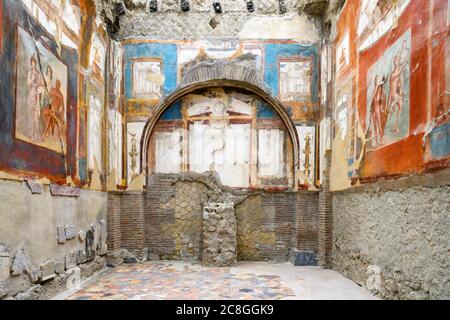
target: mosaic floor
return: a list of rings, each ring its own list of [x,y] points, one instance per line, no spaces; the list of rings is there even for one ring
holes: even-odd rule
[[[125,264],[115,269],[109,268],[100,274],[81,284],[77,291],[73,290],[57,297],[56,299],[81,300],[159,300],[163,299],[176,300],[230,300],[237,300],[256,299],[260,300],[275,299],[296,299],[309,298],[301,295],[309,290],[307,285],[302,289],[301,282],[295,283],[286,276],[286,267],[294,270],[305,269],[286,264],[258,263],[245,263],[232,268],[206,268],[197,263],[175,262],[162,261],[137,264]]]

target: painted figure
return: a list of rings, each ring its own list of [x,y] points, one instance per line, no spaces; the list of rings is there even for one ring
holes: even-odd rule
[[[399,133],[398,123],[400,114],[404,103],[404,94],[402,73],[405,68],[406,64],[401,62],[401,58],[402,52],[400,52],[394,56],[394,68],[390,76],[389,81],[389,89],[388,108],[388,112],[391,113],[395,112],[395,121],[392,130],[395,133]]]
[[[53,74],[53,70],[50,64],[49,66],[48,64],[44,78],[45,80],[45,85],[46,89],[44,91],[41,106],[44,112],[44,126],[45,124],[44,138],[48,137],[49,132],[52,132],[53,136],[54,126],[54,120],[52,117],[50,97],[50,93],[54,85]]]
[[[41,141],[40,122],[41,117],[40,100],[44,90],[42,77],[39,72],[37,68],[37,62],[35,56],[33,55],[30,62],[31,64],[31,70],[29,70],[27,76],[28,96],[27,101],[27,105],[29,113],[31,136],[32,141],[38,142]]]
[[[375,75],[374,82],[374,92],[371,104],[371,111],[370,118],[372,125],[372,138],[375,138],[375,143],[379,144],[383,144],[384,129],[385,123],[387,119],[386,108],[386,98],[383,90],[383,86],[385,81],[384,76],[380,79],[379,75]]]
[[[311,167],[310,163],[311,145],[310,147],[311,142],[311,138],[309,134],[307,134],[305,138],[305,147],[304,151],[305,155],[304,166],[304,172],[307,177],[311,176],[310,175],[310,167]]]
[[[137,158],[139,155],[137,147],[137,144],[136,133],[130,132],[131,140],[131,152],[130,150],[129,155],[131,158],[131,173],[132,171],[131,180],[135,179],[138,175],[139,175],[137,169]]]

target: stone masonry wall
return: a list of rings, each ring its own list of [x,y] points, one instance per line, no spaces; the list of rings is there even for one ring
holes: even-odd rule
[[[235,212],[233,203],[206,203],[202,213],[203,225],[202,232],[203,242],[202,264],[206,266],[219,267],[234,266],[237,262],[236,221]]]
[[[377,183],[333,194],[334,218],[333,241],[333,268],[354,281],[366,287],[373,293],[387,299],[450,299],[450,197],[449,174],[439,174],[428,177],[413,177],[390,182]]]
[[[249,39],[266,38],[288,38],[302,41],[315,42],[320,39],[320,20],[317,16],[323,13],[328,2],[324,0],[284,0],[285,13],[281,13],[279,1],[274,0],[254,1],[254,12],[248,12],[246,1],[226,0],[219,1],[222,7],[222,13],[215,13],[212,4],[216,1],[206,0],[196,0],[190,1],[190,12],[181,12],[180,1],[174,0],[158,0],[158,11],[150,13],[145,1],[134,4],[129,0],[111,2],[95,0],[97,6],[98,16],[106,18],[107,24],[115,23],[115,27],[109,28],[114,31],[111,35],[118,39],[123,39],[149,37],[153,39],[184,39],[245,38]],[[120,2],[125,4],[123,14],[119,15],[115,12],[113,3]],[[282,23],[286,27],[279,27]]]
[[[108,221],[122,221],[116,230],[109,230],[109,246],[117,251],[117,240],[121,240],[120,248],[128,249],[139,256],[139,248],[148,248],[149,256],[161,259],[195,261],[200,261],[202,256],[202,212],[206,202],[234,203],[237,226],[237,238],[238,260],[266,261],[289,261],[292,248],[316,252],[318,227],[317,210],[318,192],[266,191],[240,191],[223,186],[215,173],[200,174],[192,173],[182,174],[154,174],[148,177],[146,192],[130,196],[124,191],[117,202],[117,196],[121,193],[110,193],[108,205],[109,209]],[[121,213],[117,214],[118,209]]]

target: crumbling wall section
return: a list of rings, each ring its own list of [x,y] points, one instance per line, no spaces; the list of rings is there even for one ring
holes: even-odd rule
[[[236,220],[234,207],[234,203],[206,203],[204,208],[202,217],[203,225],[203,229],[202,233],[203,239],[203,243],[202,264],[206,266],[223,267],[230,266],[234,266],[237,262]]]
[[[120,39],[150,37],[154,39],[198,39],[217,38],[268,39],[272,38],[291,39],[308,42],[317,42],[320,38],[320,16],[328,4],[325,0],[315,0],[253,1],[253,11],[249,10],[245,1],[226,0],[216,1],[195,0],[189,1],[189,11],[183,12],[179,1],[169,0],[160,0],[155,11],[150,11],[149,1],[133,1],[129,0],[108,2],[96,0],[98,16],[102,17],[109,27],[111,36]],[[214,2],[220,3],[221,13],[215,13]]]

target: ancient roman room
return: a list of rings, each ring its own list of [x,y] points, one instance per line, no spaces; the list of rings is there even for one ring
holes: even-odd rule
[[[0,300],[450,300],[450,0],[0,0]]]

